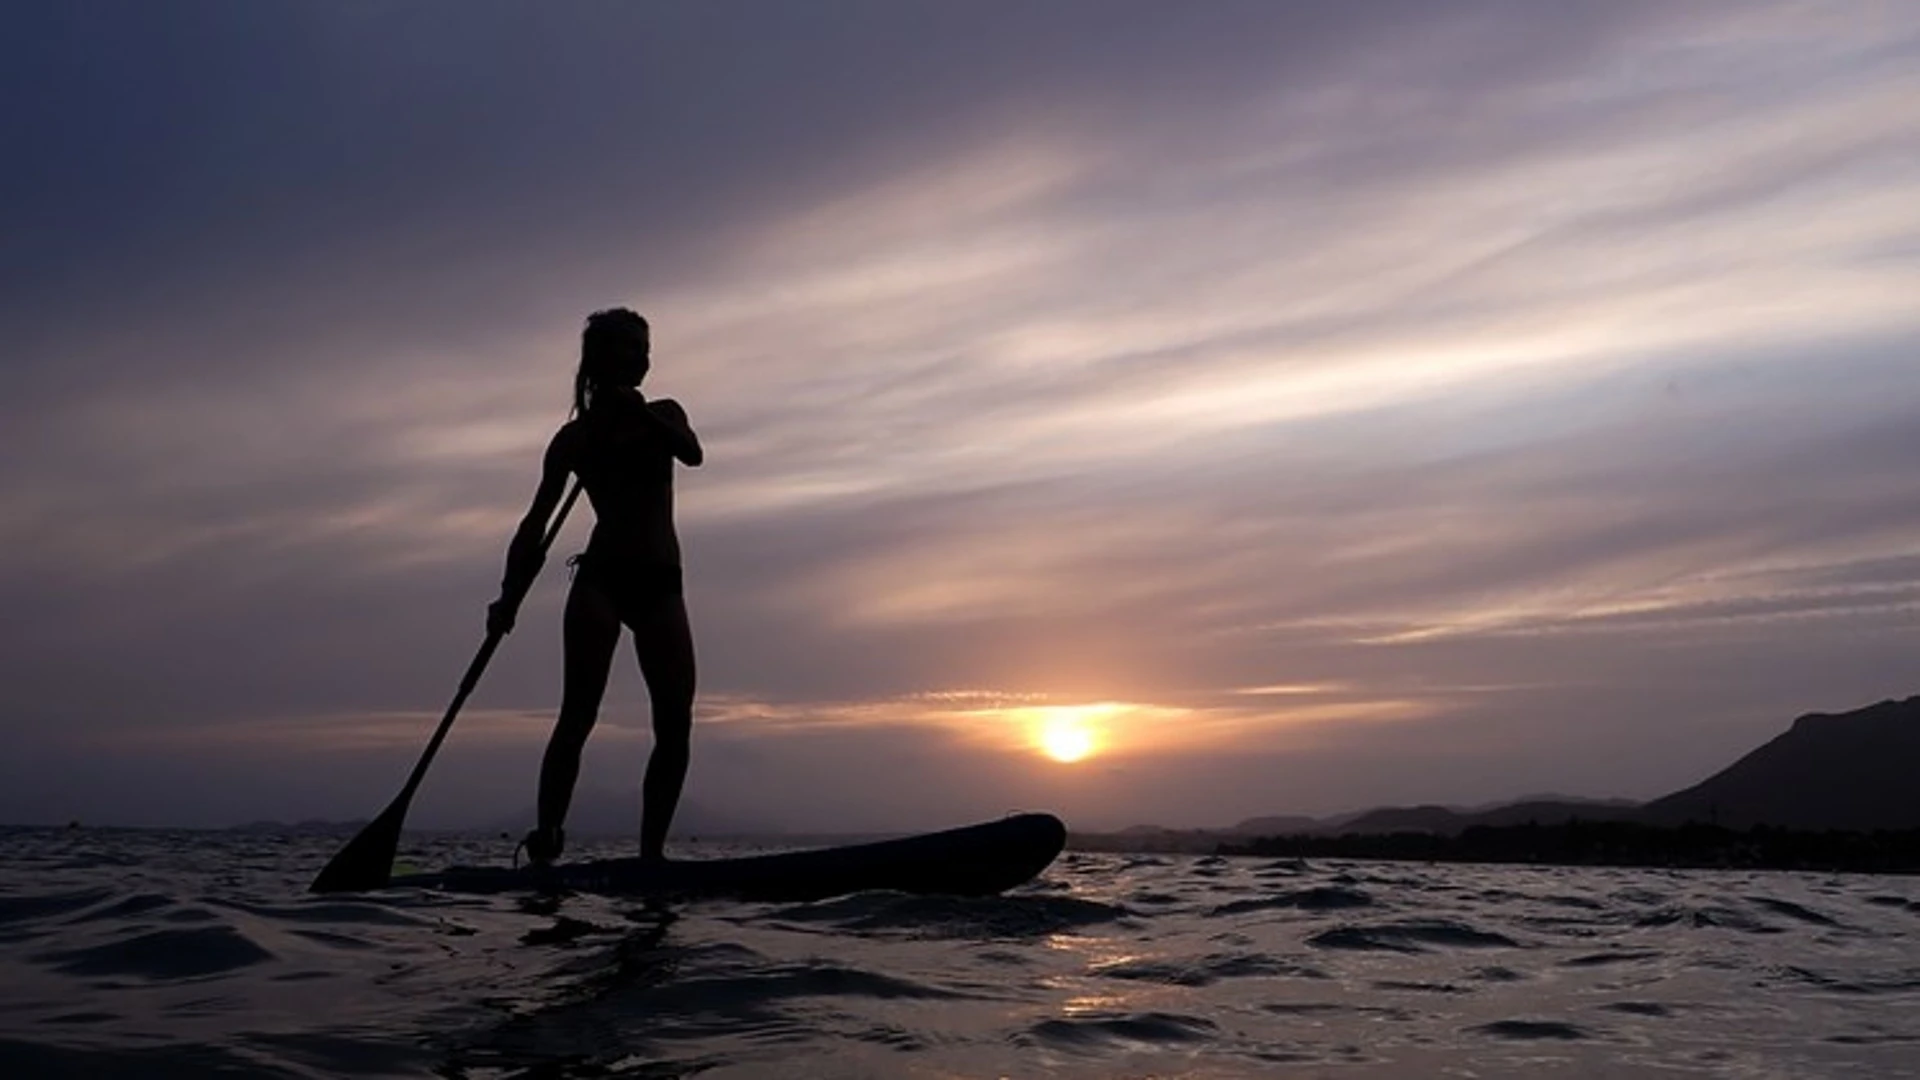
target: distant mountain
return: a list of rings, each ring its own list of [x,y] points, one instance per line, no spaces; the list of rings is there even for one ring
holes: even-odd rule
[[[1627,800],[1607,800],[1550,796],[1534,797],[1515,802],[1487,804],[1479,808],[1465,809],[1431,804],[1408,807],[1384,807],[1331,819],[1259,818],[1235,827],[1233,831],[1242,835],[1427,833],[1451,836],[1473,826],[1505,826],[1531,823],[1558,824],[1575,819],[1586,821],[1632,820],[1638,815],[1638,804]],[[1284,824],[1278,828],[1268,828],[1266,823],[1290,823],[1304,821],[1306,825]]]
[[[1329,819],[1308,826],[1252,831],[1266,835],[1326,833],[1427,833],[1452,837],[1473,826],[1557,825],[1570,821],[1623,821],[1672,826],[1692,821],[1742,828],[1763,824],[1796,829],[1888,830],[1920,828],[1920,786],[1914,773],[1920,766],[1920,696],[1840,714],[1810,714],[1797,719],[1789,730],[1698,785],[1639,806],[1631,801],[1542,796],[1470,810],[1434,805],[1378,808],[1343,820]],[[1261,818],[1243,825],[1296,821],[1288,818]]]
[[[1300,815],[1280,815],[1251,818],[1225,829],[1171,829],[1154,825],[1135,825],[1113,833],[1070,833],[1069,845],[1078,850],[1177,853],[1211,852],[1222,846],[1262,837],[1367,834],[1426,833],[1450,837],[1473,825],[1541,824],[1555,826],[1576,818],[1587,821],[1619,820],[1633,816],[1637,804],[1622,800],[1573,799],[1565,801],[1535,801],[1494,805],[1477,813],[1444,806],[1389,807],[1322,818]]]
[[[1210,854],[1229,838],[1229,834],[1220,831],[1201,829],[1171,829],[1150,825],[1135,825],[1116,832],[1069,832],[1068,846],[1074,850],[1112,852]]]
[[[1629,800],[1574,800],[1554,799],[1550,800],[1526,800],[1467,815],[1466,826],[1489,826],[1500,827],[1533,823],[1544,825],[1562,824],[1570,820],[1593,822],[1638,820],[1641,805]]]
[[[1419,832],[1453,834],[1465,827],[1466,816],[1446,806],[1428,804],[1408,807],[1386,807],[1373,809],[1348,819],[1333,830],[1345,833],[1376,833]]]
[[[1311,832],[1322,828],[1327,824],[1325,820],[1303,815],[1281,815],[1252,818],[1242,821],[1224,831],[1232,834],[1256,836]]]
[[[1920,766],[1920,700],[1919,696],[1900,701],[1887,701],[1845,714],[1809,714],[1796,719],[1789,730],[1700,783],[1647,804],[1644,818],[1653,823],[1710,822],[1737,828],[1761,824],[1806,829],[1920,829],[1920,787],[1915,772]]]
[[[1606,798],[1548,793],[1522,795],[1516,798],[1503,799],[1463,808],[1452,807],[1462,814],[1477,814],[1506,808],[1517,804],[1544,803],[1625,808],[1637,807],[1642,804],[1637,800],[1618,798]]]
[[[1629,800],[1545,795],[1467,808],[1432,805],[1381,807],[1359,813],[1320,818],[1298,815],[1252,817],[1226,829],[1171,829],[1140,824],[1117,833],[1074,833],[1069,845],[1082,850],[1189,852],[1209,849],[1208,844],[1244,847],[1249,838],[1413,834],[1455,837],[1471,827],[1564,826],[1571,822],[1616,822],[1647,825],[1716,824],[1738,830],[1761,824],[1799,830],[1920,830],[1920,695],[1840,714],[1813,713],[1798,718],[1787,731],[1701,783],[1643,805]]]

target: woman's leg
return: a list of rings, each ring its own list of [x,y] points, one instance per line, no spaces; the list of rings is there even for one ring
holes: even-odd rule
[[[570,590],[563,619],[564,681],[561,709],[543,759],[539,782],[538,823],[541,831],[563,827],[578,776],[582,749],[596,721],[621,627],[612,600],[582,575],[577,576]]]
[[[646,618],[633,623],[635,651],[649,691],[654,742],[644,780],[641,849],[643,858],[660,858],[687,771],[696,675],[692,637],[683,597],[674,594],[656,604]]]

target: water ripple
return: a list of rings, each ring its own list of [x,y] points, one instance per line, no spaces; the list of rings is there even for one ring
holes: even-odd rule
[[[84,976],[124,975],[155,979],[184,979],[234,971],[273,959],[272,954],[228,927],[212,927],[189,930],[158,930],[87,948],[45,953],[31,958],[63,973]]]
[[[1182,1076],[1335,1075],[1375,1080],[1420,1075],[1568,1075],[1919,1077],[1920,880],[1849,875],[1653,871],[1073,854],[1032,886],[1000,898],[952,899],[873,893],[808,904],[650,903],[630,898],[390,895],[312,898],[302,888],[334,848],[328,840],[120,831],[0,830],[0,964],[0,1076],[554,1078],[576,1076]],[[420,840],[407,858],[424,866],[489,858],[493,837]]]
[[[1336,886],[1318,886],[1268,897],[1238,900],[1213,907],[1209,913],[1217,916],[1241,914],[1265,910],[1290,908],[1311,911],[1337,910],[1372,906],[1375,902],[1372,896],[1363,890]]]
[[[1557,1021],[1507,1019],[1476,1026],[1468,1030],[1504,1039],[1529,1041],[1542,1040],[1583,1040],[1593,1037],[1588,1031],[1576,1025]]]
[[[1318,933],[1307,939],[1310,945],[1324,949],[1379,950],[1406,952],[1422,952],[1428,946],[1470,948],[1519,947],[1519,943],[1505,935],[1476,928],[1461,922],[1446,920],[1428,920],[1341,926]]]
[[[1033,1038],[1041,1042],[1081,1049],[1124,1049],[1130,1044],[1187,1043],[1212,1039],[1219,1027],[1205,1018],[1152,1012],[1127,1015],[1044,1020],[1029,1029]]]

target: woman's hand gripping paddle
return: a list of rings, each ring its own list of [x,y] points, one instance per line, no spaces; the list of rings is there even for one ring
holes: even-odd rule
[[[403,823],[411,800],[466,699],[474,689],[506,631],[500,628],[492,628],[469,666],[448,709],[400,793],[382,813],[365,827],[327,863],[310,887],[312,892],[323,893],[368,890],[382,887],[389,881]],[[542,541],[540,553],[544,559],[582,487],[577,480],[552,519]],[[519,594],[505,598],[515,609],[524,597],[525,586]]]

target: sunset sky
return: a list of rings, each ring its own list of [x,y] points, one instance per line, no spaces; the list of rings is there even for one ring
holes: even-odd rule
[[[680,521],[701,668],[689,813],[794,829],[922,828],[1044,808],[1083,828],[1198,824],[1426,801],[1470,804],[1540,792],[1649,798],[1701,779],[1811,710],[1840,711],[1920,690],[1920,4],[1889,2],[894,3],[40,3],[9,4],[0,65],[0,822],[179,824],[372,815],[397,789],[474,651],[546,439],[565,418],[583,316],[626,303],[654,323],[653,395],[679,398],[707,446],[707,465],[678,474]],[[416,803],[419,825],[487,822],[525,809],[558,692],[562,559],[586,542],[583,504]],[[648,740],[642,682],[623,651],[583,783],[607,791],[636,785]]]

